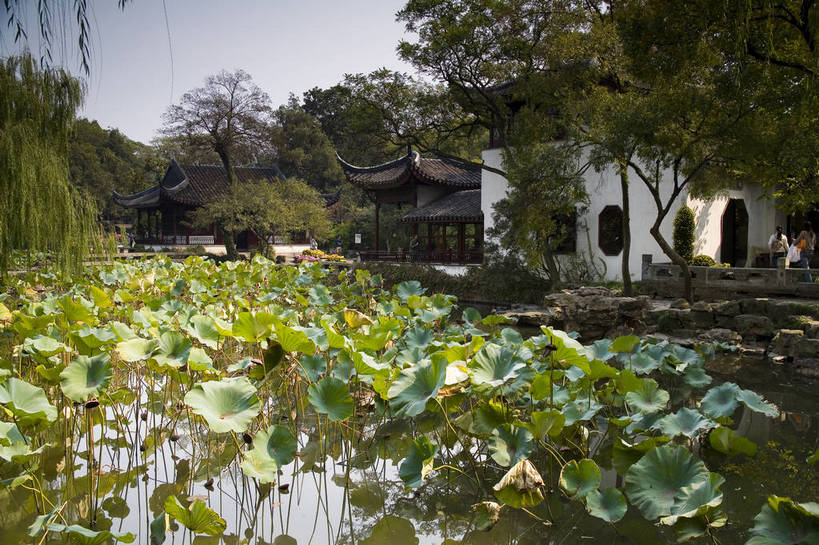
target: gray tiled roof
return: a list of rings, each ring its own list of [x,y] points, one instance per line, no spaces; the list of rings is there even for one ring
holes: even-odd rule
[[[481,210],[481,193],[479,189],[474,189],[454,192],[438,199],[424,206],[412,210],[400,220],[405,223],[424,222],[442,222],[446,221],[468,223],[478,223],[483,221],[483,214]]]
[[[403,185],[412,179],[421,184],[446,186],[455,189],[479,189],[481,181],[481,165],[457,159],[447,158],[423,158],[416,152],[412,152],[400,158],[380,165],[365,167],[358,167],[346,162],[338,156],[338,160],[348,179],[353,184],[368,190],[388,189]]]

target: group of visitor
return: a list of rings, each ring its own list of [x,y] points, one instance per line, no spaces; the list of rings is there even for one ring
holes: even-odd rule
[[[771,257],[771,262],[775,266],[779,258],[785,258],[794,266],[800,266],[805,269],[809,269],[811,260],[814,254],[816,242],[816,234],[813,229],[810,221],[805,221],[803,225],[803,229],[790,245],[788,238],[783,232],[782,226],[777,226],[775,232],[770,238],[768,243]],[[801,280],[811,282],[812,278],[810,274],[806,273]]]

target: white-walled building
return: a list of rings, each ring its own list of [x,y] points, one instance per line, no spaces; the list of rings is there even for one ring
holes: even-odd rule
[[[719,262],[727,262],[734,266],[754,266],[757,256],[768,255],[767,242],[776,225],[786,225],[786,215],[774,207],[773,201],[763,195],[761,187],[755,184],[744,184],[740,187],[723,192],[717,197],[707,200],[682,197],[675,202],[661,225],[661,233],[671,245],[674,218],[681,205],[686,204],[694,210],[696,225],[694,255],[706,254]],[[577,208],[575,254],[561,257],[564,263],[579,256],[608,280],[619,280],[621,275],[622,245],[621,229],[622,221],[622,199],[619,175],[613,166],[598,172],[589,168],[585,175],[589,203]],[[631,172],[629,185],[631,246],[629,265],[632,279],[640,279],[644,256],[651,256],[651,261],[656,263],[669,261],[649,231],[656,217],[656,205],[650,193],[641,180]],[[484,220],[484,233],[493,226],[493,205],[506,196],[508,185],[506,177],[484,169],[481,186],[481,204]],[[484,150],[482,157],[485,165],[504,171],[501,148]]]

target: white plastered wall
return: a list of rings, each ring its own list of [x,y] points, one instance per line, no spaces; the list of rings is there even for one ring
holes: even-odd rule
[[[771,200],[763,197],[759,186],[746,183],[744,188],[727,192],[716,198],[705,201],[681,196],[672,206],[659,229],[668,243],[672,244],[673,220],[680,207],[686,202],[694,210],[696,223],[695,254],[705,254],[720,260],[722,215],[730,198],[743,198],[749,216],[748,265],[752,265],[756,254],[767,251],[767,241],[776,224],[784,224],[785,215],[775,209]],[[590,255],[598,262],[598,269],[605,269],[605,278],[609,280],[621,280],[622,252],[615,256],[605,255],[599,247],[598,230],[600,213],[608,205],[622,206],[620,178],[613,165],[599,172],[589,169],[585,175],[589,201],[583,213],[578,215],[577,248],[587,260]],[[657,207],[649,191],[633,171],[629,171],[629,182],[631,243],[629,265],[632,279],[640,279],[643,254],[651,254],[654,264],[670,261],[649,232],[656,218]],[[482,174],[481,201],[485,230],[493,226],[493,205],[506,196],[508,184],[504,176],[484,170]],[[503,169],[501,149],[490,149],[483,152],[482,156],[485,164],[499,169]],[[671,172],[666,172],[664,178],[668,183],[661,187],[661,195],[664,203],[671,191]],[[601,261],[605,266],[599,267]]]

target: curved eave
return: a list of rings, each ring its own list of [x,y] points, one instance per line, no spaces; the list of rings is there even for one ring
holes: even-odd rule
[[[433,175],[425,170],[425,163],[429,166],[431,160],[427,159],[415,163],[412,167],[413,173],[419,182],[429,185],[436,185],[457,188],[463,190],[480,189],[481,185],[480,178],[480,165],[464,162],[460,164],[456,164],[452,161],[447,162],[447,167],[459,169],[465,173],[469,173],[476,176],[476,180],[452,180],[439,176]],[[472,176],[464,176],[465,179]]]
[[[426,216],[404,217],[399,220],[402,223],[483,223],[483,216],[482,214],[478,216],[451,216],[447,215],[437,216]]]
[[[412,155],[406,155],[397,159],[378,165],[367,167],[362,167],[350,164],[336,154],[337,160],[349,182],[363,189],[370,190],[390,189],[398,187],[406,183],[410,179],[412,164],[418,154],[414,151]]]
[[[160,186],[157,185],[137,193],[129,195],[122,195],[115,191],[112,192],[114,202],[126,208],[149,208],[154,207],[158,204],[160,196]]]

